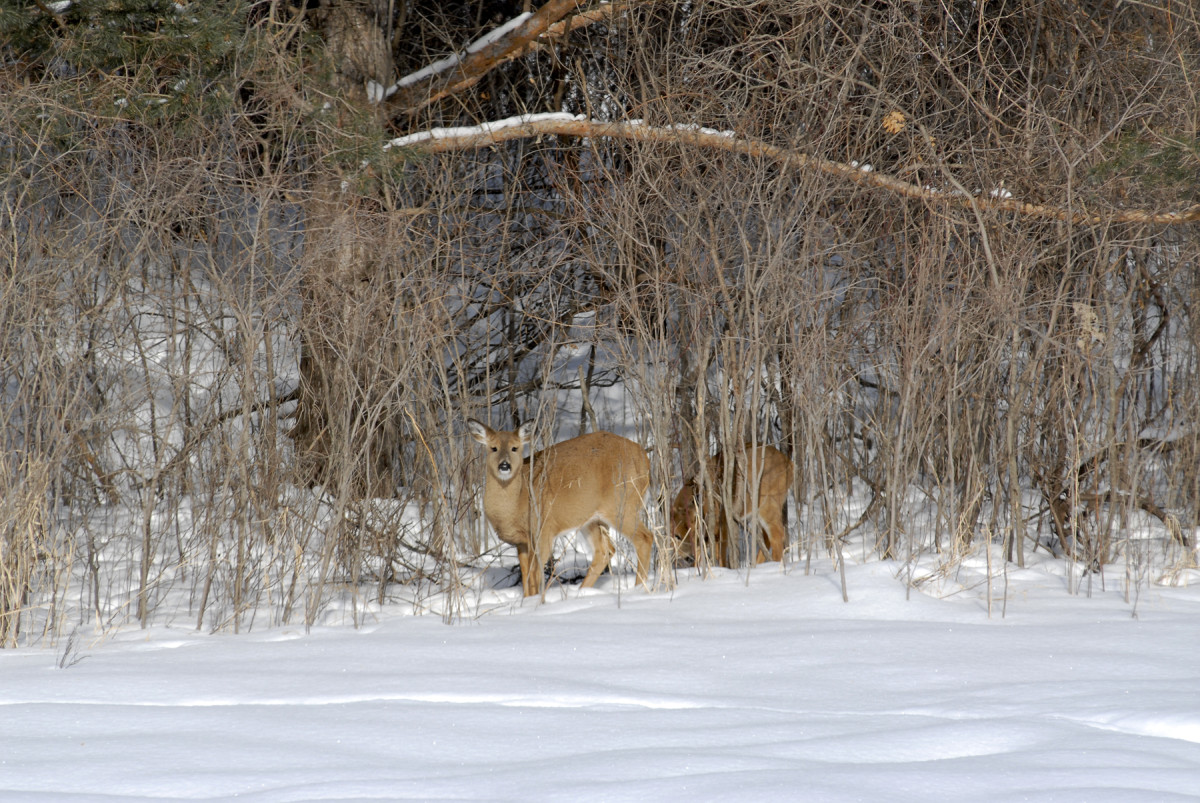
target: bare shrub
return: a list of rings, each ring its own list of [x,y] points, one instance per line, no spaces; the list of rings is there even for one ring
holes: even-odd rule
[[[914,587],[947,576],[968,556],[1023,564],[1031,550],[1052,549],[1093,580],[1121,560],[1128,589],[1191,565],[1200,506],[1196,224],[1163,214],[1197,202],[1196,23],[1191,6],[1122,5],[1087,11],[1068,4],[634,3],[576,20],[564,2],[540,6],[554,29],[424,96],[410,88],[376,108],[360,95],[394,65],[415,69],[493,25],[466,7],[414,3],[373,8],[361,42],[338,42],[329,55],[344,97],[322,90],[302,18],[284,19],[273,5],[247,18],[247,40],[215,57],[235,66],[195,113],[158,78],[115,69],[87,79],[6,62],[2,80],[0,428],[0,642],[74,633],[66,609],[101,631],[131,621],[239,630],[259,623],[365,621],[379,603],[399,601],[452,618],[472,613],[468,587],[505,584],[507,555],[481,521],[478,464],[459,422],[470,415],[508,426],[536,419],[548,443],[598,427],[616,430],[650,449],[659,583],[673,582],[667,502],[708,455],[769,443],[795,466],[786,568],[847,549],[895,561]],[[382,148],[386,125],[400,134],[544,110],[626,124],[611,135],[521,134],[427,154]],[[358,75],[355,47],[379,56]]]

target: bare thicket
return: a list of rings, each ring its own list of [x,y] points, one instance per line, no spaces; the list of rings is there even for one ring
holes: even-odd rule
[[[1103,582],[1115,561],[1131,589],[1193,562],[1200,495],[1196,223],[1151,215],[1189,209],[1200,200],[1200,106],[1194,93],[1200,21],[1186,4],[1129,4],[1090,11],[1064,3],[904,4],[766,2],[632,3],[585,18],[550,2],[532,39],[466,63],[423,92],[410,88],[374,107],[360,96],[368,79],[384,85],[481,35],[494,23],[467,5],[412,4],[358,60],[350,31],[380,31],[323,17],[257,20],[283,49],[309,24],[328,38],[337,96],[312,90],[277,56],[259,54],[245,92],[255,106],[182,131],[95,110],[69,81],[4,82],[0,348],[0,645],[72,632],[80,617],[101,630],[133,621],[233,630],[282,622],[361,621],[388,600],[453,617],[474,614],[468,586],[512,584],[511,561],[481,518],[482,465],[465,432],[468,416],[505,430],[535,419],[542,446],[599,427],[633,438],[651,451],[658,584],[673,582],[664,509],[710,454],[770,443],[795,464],[786,565],[810,568],[815,558],[890,558],[915,588],[935,581],[972,555],[996,562],[990,577],[1046,548]],[[384,151],[386,137],[537,112],[586,114],[581,125]],[[731,476],[702,478],[728,500]],[[605,133],[588,125],[640,120]]]

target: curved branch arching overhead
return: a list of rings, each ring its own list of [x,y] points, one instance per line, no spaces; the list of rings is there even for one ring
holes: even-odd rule
[[[810,170],[866,187],[878,188],[901,196],[945,203],[978,210],[1005,211],[1028,217],[1057,220],[1076,224],[1135,223],[1170,225],[1200,220],[1200,203],[1178,211],[1160,211],[1144,209],[1104,210],[1028,203],[999,192],[992,196],[975,195],[920,186],[873,171],[868,167],[838,162],[797,150],[737,136],[733,132],[717,131],[696,126],[651,126],[636,122],[596,122],[581,116],[553,113],[516,117],[472,127],[435,129],[394,139],[384,147],[406,148],[429,153],[477,149],[512,140],[548,135],[619,139],[717,149],[776,162],[782,169]]]

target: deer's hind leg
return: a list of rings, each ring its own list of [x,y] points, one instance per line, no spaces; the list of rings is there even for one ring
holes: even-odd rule
[[[602,572],[608,566],[615,551],[614,545],[601,522],[597,521],[589,524],[586,529],[593,551],[593,556],[586,576],[582,583],[582,587],[588,588],[593,586]]]
[[[781,561],[787,544],[788,536],[787,530],[784,524],[782,508],[778,510],[763,511],[759,523],[765,535],[770,552],[770,560],[777,562]]]
[[[641,508],[640,501],[635,503],[634,499],[640,500],[642,496],[628,498],[619,512],[620,521],[613,523],[616,530],[624,535],[633,545],[637,556],[636,577],[638,583],[648,587],[648,574],[652,555],[653,535],[649,529],[642,523],[639,514]]]

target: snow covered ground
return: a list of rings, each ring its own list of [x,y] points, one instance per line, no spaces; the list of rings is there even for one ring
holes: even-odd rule
[[[703,580],[685,574],[674,592],[616,589],[617,579],[605,575],[595,590],[553,587],[545,604],[519,603],[516,589],[484,592],[476,616],[452,626],[399,605],[382,607],[368,627],[258,630],[242,635],[204,635],[176,628],[128,629],[95,643],[0,652],[0,799],[5,801],[187,798],[261,801],[435,799],[506,800],[955,800],[1156,801],[1200,798],[1200,592],[1196,571],[1186,572],[1194,587],[1143,586],[1135,608],[1113,576],[1093,580],[1091,595],[1068,593],[1062,562],[1038,554],[1028,570],[1010,572],[1006,614],[987,616],[984,588],[967,561],[957,577],[959,592],[941,599],[906,591],[894,564],[875,562],[848,566],[848,604],[828,561],[811,574],[774,564]]]

